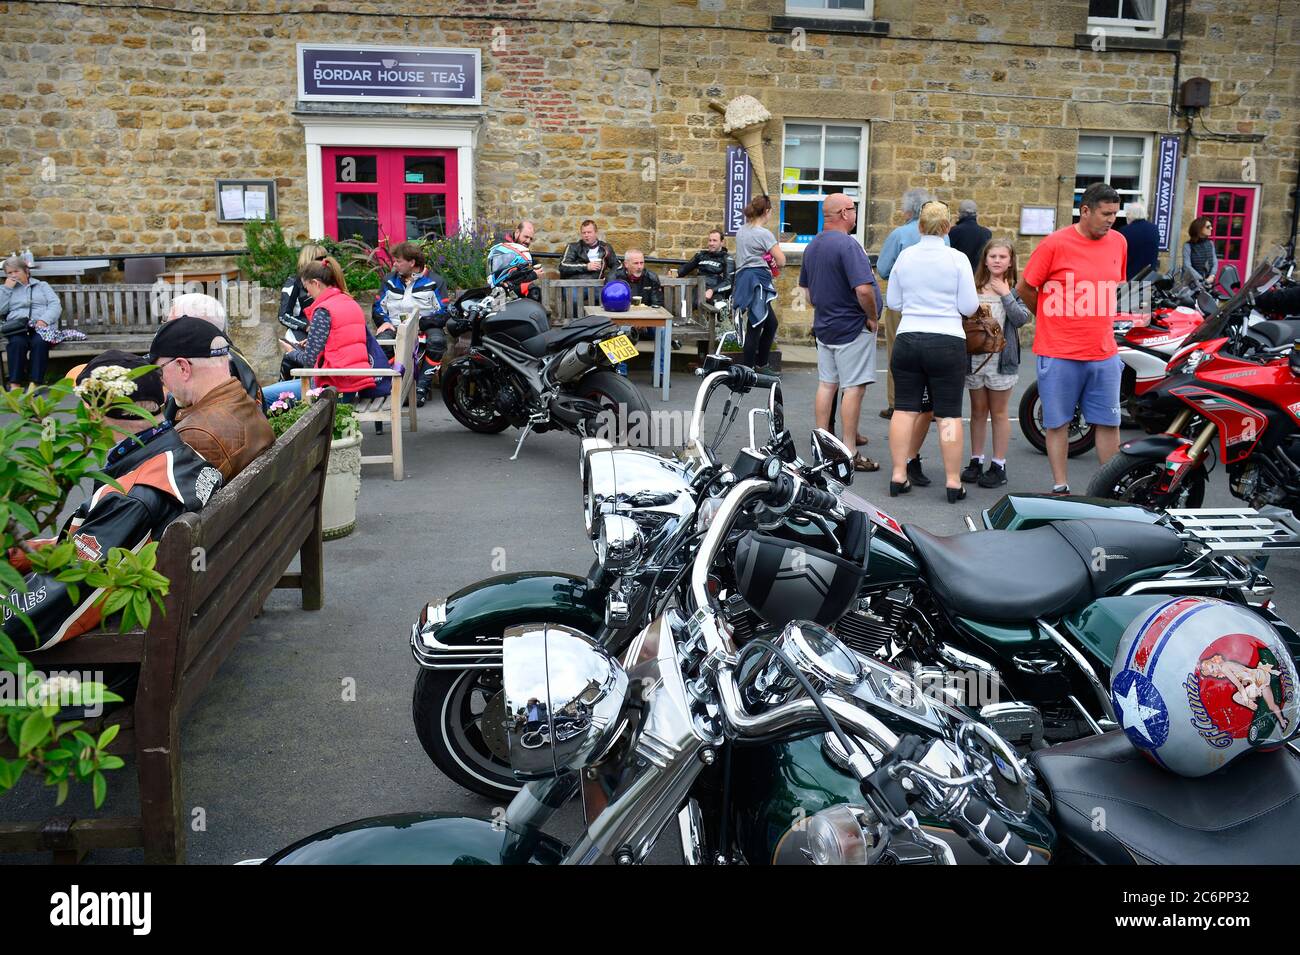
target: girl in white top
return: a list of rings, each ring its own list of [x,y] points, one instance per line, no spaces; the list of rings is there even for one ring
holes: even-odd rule
[[[895,384],[895,411],[890,424],[890,446],[893,469],[890,486],[891,497],[911,490],[906,463],[918,454],[933,417],[939,419],[940,443],[950,504],[966,497],[959,473],[963,448],[962,417],[965,380],[968,366],[962,317],[975,313],[979,304],[969,259],[959,250],[946,246],[943,239],[951,227],[951,215],[945,203],[933,201],[922,207],[918,220],[920,240],[900,253],[890,273],[886,304],[902,315],[889,361]]]

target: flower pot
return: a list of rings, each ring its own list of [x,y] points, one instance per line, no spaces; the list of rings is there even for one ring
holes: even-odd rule
[[[356,506],[361,483],[361,434],[331,441],[322,508],[323,538],[329,540],[344,537],[352,532],[356,525]]]

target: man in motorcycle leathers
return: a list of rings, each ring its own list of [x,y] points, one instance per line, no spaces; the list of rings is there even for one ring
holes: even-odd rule
[[[698,251],[679,273],[680,277],[687,277],[698,271],[706,280],[705,303],[712,306],[716,288],[731,281],[733,263],[726,249],[723,235],[720,230],[715,229],[709,232],[706,249]]]
[[[97,561],[104,559],[111,548],[120,547],[137,553],[150,542],[158,540],[169,523],[184,512],[201,510],[222,483],[221,473],[181,440],[172,423],[163,418],[159,424],[113,411],[107,421],[124,439],[109,452],[103,469],[121,488],[96,480],[89,497],[72,514],[56,538],[27,541],[33,550],[72,540],[79,558]],[[33,645],[31,633],[9,605],[4,608],[4,632],[25,652],[45,649],[96,628],[101,622],[100,602],[105,590],[82,586],[75,600],[64,582],[32,570],[26,551],[16,546],[7,555],[10,565],[25,576],[26,594],[10,591],[5,597],[28,615],[38,635]],[[79,387],[95,387],[94,371],[115,366],[129,370],[146,364],[145,360],[125,352],[107,351],[88,363],[77,378]],[[162,375],[156,370],[134,380],[136,388],[130,399],[152,413],[161,408],[164,398]]]
[[[422,330],[426,331],[426,346],[430,352],[440,356],[445,348],[445,338],[441,329],[445,321],[450,296],[443,277],[429,270],[425,254],[417,243],[403,242],[392,248],[393,270],[384,281],[372,309],[376,337],[396,334],[395,320],[413,314],[417,316]],[[385,346],[385,352],[391,354],[391,348]]]

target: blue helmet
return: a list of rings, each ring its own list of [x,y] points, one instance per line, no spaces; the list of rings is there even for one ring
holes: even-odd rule
[[[601,302],[604,309],[611,312],[623,312],[629,310],[632,296],[629,284],[620,279],[611,281],[604,286],[601,293]]]

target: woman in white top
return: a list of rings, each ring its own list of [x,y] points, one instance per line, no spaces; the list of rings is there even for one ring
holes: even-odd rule
[[[890,485],[890,496],[908,492],[907,461],[915,451],[919,418],[930,411],[939,422],[940,443],[946,478],[947,499],[951,504],[966,497],[960,474],[963,445],[962,417],[964,387],[968,366],[963,316],[974,314],[979,304],[970,262],[962,252],[944,245],[943,238],[951,228],[951,216],[946,204],[934,200],[922,207],[919,217],[920,241],[901,252],[891,272],[886,304],[902,314],[889,364],[895,383],[895,412],[890,421],[890,445],[893,470]]]

